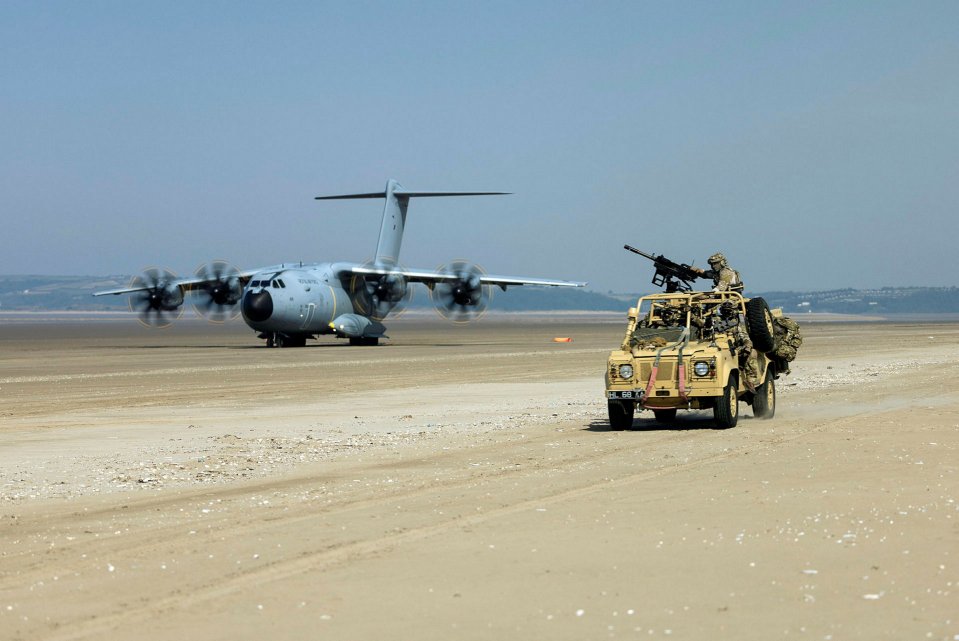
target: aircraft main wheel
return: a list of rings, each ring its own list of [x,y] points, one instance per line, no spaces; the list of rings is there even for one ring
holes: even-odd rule
[[[733,374],[724,390],[723,396],[718,398],[714,407],[714,419],[718,427],[725,429],[731,428],[736,426],[738,422],[738,392],[737,394],[738,381],[737,377]]]
[[[774,417],[776,406],[776,398],[775,381],[771,372],[767,371],[766,377],[764,383],[757,388],[753,402],[753,413],[756,418],[769,419]]]
[[[675,421],[677,414],[677,408],[669,408],[665,409],[653,410],[656,420],[661,423],[669,423]]]
[[[351,337],[349,340],[349,344],[353,346],[378,346],[378,337]]]
[[[746,303],[746,309],[747,331],[755,349],[762,354],[774,350],[775,338],[773,319],[767,303],[762,297],[749,299]]]
[[[618,430],[631,429],[633,421],[635,408],[632,403],[625,403],[610,400],[608,403],[608,413],[610,426],[614,430]]]

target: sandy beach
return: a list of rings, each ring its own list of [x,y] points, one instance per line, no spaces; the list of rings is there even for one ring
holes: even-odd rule
[[[265,349],[241,323],[215,326],[191,320],[157,332],[120,320],[17,322],[0,326],[0,639],[422,639],[958,639],[959,629],[959,324],[820,322],[803,325],[805,343],[791,375],[778,381],[778,409],[773,420],[753,419],[747,406],[736,429],[715,430],[709,413],[681,413],[676,425],[657,425],[650,412],[638,414],[634,431],[608,431],[603,393],[603,368],[625,325],[620,317],[582,315],[565,317],[491,317],[464,327],[412,316],[391,322],[388,344],[364,349],[326,338],[301,349]]]

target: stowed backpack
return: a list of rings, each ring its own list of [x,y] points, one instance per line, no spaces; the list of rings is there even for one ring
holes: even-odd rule
[[[788,362],[794,360],[797,352],[802,343],[802,336],[799,324],[788,317],[783,316],[774,318],[775,324],[775,345],[774,354],[779,357]]]

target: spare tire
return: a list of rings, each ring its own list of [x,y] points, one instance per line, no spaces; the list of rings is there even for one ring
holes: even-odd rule
[[[775,336],[773,319],[766,302],[762,297],[750,298],[746,303],[746,311],[747,331],[755,349],[761,353],[773,351],[775,344]]]

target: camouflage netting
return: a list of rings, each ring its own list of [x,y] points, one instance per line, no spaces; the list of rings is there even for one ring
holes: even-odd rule
[[[630,343],[631,347],[642,350],[657,349],[671,343],[678,341],[683,331],[683,328],[657,328],[641,327],[635,329],[631,338]]]

